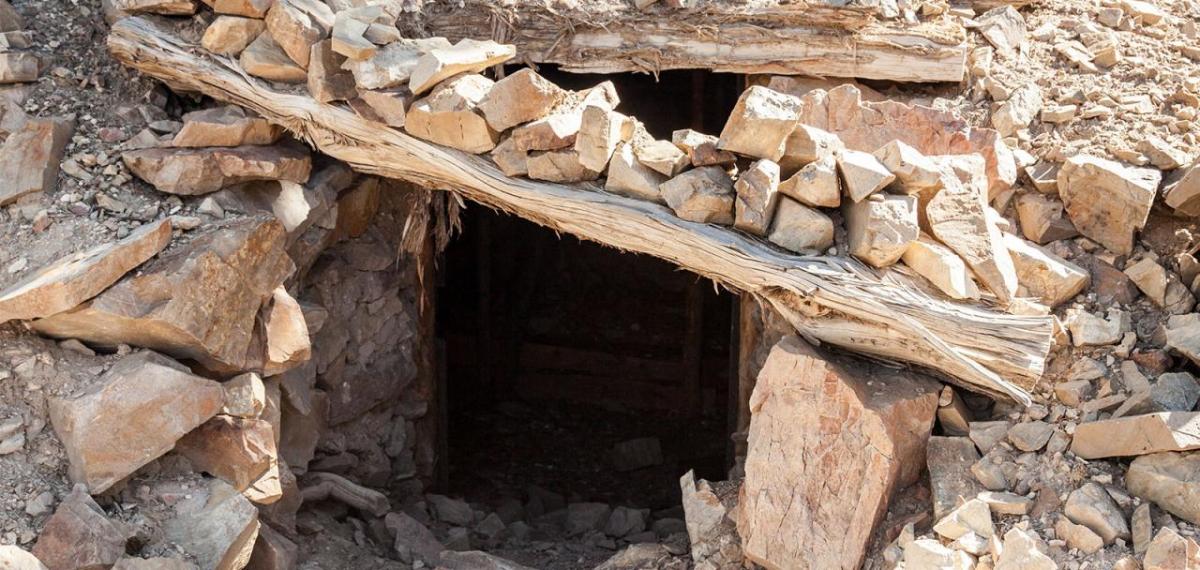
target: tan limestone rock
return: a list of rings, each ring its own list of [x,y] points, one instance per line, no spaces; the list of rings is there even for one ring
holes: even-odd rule
[[[299,183],[307,182],[311,171],[311,157],[308,149],[297,145],[275,145],[271,146],[256,146],[196,148],[157,148],[129,151],[122,154],[122,159],[131,172],[163,192],[185,196],[207,194],[235,184],[257,180],[282,180]]]
[[[56,433],[66,449],[70,464],[69,474],[74,482],[86,484],[91,493],[100,493],[171,449],[178,439],[214,415],[222,406],[222,392],[219,384],[191,374],[179,364],[163,356],[148,352],[141,352],[126,357],[119,361],[88,390],[66,398],[50,400],[50,415]]]
[[[1029,240],[1041,245],[1054,241],[1071,238],[1077,236],[1078,232],[1070,220],[1064,217],[1064,209],[1060,200],[1037,193],[1026,193],[1018,196],[1016,202],[1016,208],[1018,219],[1022,233]]]
[[[660,185],[660,194],[667,204],[680,218],[695,222],[728,225],[734,222],[734,206],[735,196],[733,182],[722,168],[713,166],[694,169],[674,177]]]
[[[478,73],[494,65],[498,65],[517,55],[515,45],[501,44],[491,40],[477,40],[465,38],[450,47],[434,49],[421,56],[411,73],[409,87],[415,95],[421,95],[442,81],[462,73]]]
[[[1153,169],[1131,168],[1112,161],[1085,155],[1078,155],[1068,158],[1057,177],[1059,193],[1069,217],[1080,233],[1096,241],[1115,253],[1128,254],[1132,252],[1134,235],[1145,225],[1161,178],[1159,171]]]
[[[589,168],[583,165],[580,153],[573,148],[548,151],[540,151],[531,153],[526,162],[529,178],[537,180],[543,180],[552,182],[569,183],[595,180],[600,177],[601,172]]]
[[[882,189],[892,182],[896,178],[879,160],[869,153],[851,150],[847,150],[840,152],[837,158],[838,169],[847,195],[852,201],[857,202]]]
[[[18,130],[11,133],[0,148],[0,179],[6,181],[0,187],[0,206],[5,206],[27,195],[51,193],[56,188],[60,162],[74,130],[73,121],[49,118],[26,121]]]
[[[54,513],[46,522],[32,551],[39,560],[51,568],[110,568],[125,552],[125,545],[130,533],[122,524],[108,519],[101,507],[93,500],[85,486],[76,485],[57,507]]]
[[[1176,531],[1168,527],[1162,527],[1154,537],[1146,551],[1142,566],[1143,570],[1189,570],[1200,566],[1200,546],[1194,540],[1180,536]]]
[[[267,421],[259,419],[249,419],[218,415],[200,426],[180,439],[175,446],[176,451],[188,459],[195,469],[220,478],[241,491],[245,491],[269,470],[276,455],[273,430]]]
[[[797,124],[800,99],[759,86],[752,86],[742,93],[722,131],[718,145],[720,149],[756,158],[763,158],[778,162],[783,155],[787,139]]]
[[[251,372],[242,374],[224,382],[222,386],[224,397],[221,413],[230,416],[251,419],[258,418],[263,412],[266,406],[266,388],[261,378],[258,374]]]
[[[721,165],[730,165],[736,162],[736,156],[731,152],[720,150],[718,146],[719,141],[718,137],[701,133],[691,129],[681,129],[673,132],[671,142],[687,154],[689,160],[693,167]]]
[[[1033,82],[1013,91],[1010,97],[993,112],[991,119],[992,124],[1002,136],[1013,136],[1020,130],[1027,128],[1041,110],[1043,105],[1043,99],[1041,89]]]
[[[299,557],[299,547],[290,539],[267,524],[261,524],[258,537],[254,545],[252,555],[247,566],[247,570],[288,570],[296,568]]]
[[[306,81],[309,92],[317,101],[324,103],[353,99],[359,95],[353,75],[342,68],[345,58],[335,53],[332,49],[332,40],[323,40],[313,45],[306,74]]]
[[[1140,455],[1168,451],[1183,451],[1200,449],[1200,412],[1161,412],[1083,423],[1077,427],[1072,442],[1071,451],[1081,458],[1091,459]]]
[[[262,356],[254,353],[251,343],[259,307],[295,268],[284,251],[285,237],[283,228],[277,221],[246,218],[195,238],[185,246],[153,261],[138,274],[126,277],[90,301],[74,309],[34,322],[33,326],[39,333],[58,338],[73,338],[106,346],[124,344],[152,348],[183,358],[190,358],[219,373],[237,373],[256,368]]]
[[[268,13],[265,20],[267,31],[284,52],[302,69],[308,69],[312,46],[328,36],[335,21],[335,15],[329,7],[319,0],[275,0]]]
[[[505,139],[492,150],[490,154],[491,158],[505,175],[511,177],[526,176],[528,173],[528,152],[517,149],[515,141],[510,137]]]
[[[612,193],[632,198],[666,204],[665,199],[661,196],[659,188],[668,178],[664,175],[642,164],[636,158],[632,147],[629,143],[621,142],[617,147],[609,163],[605,185],[605,189]]]
[[[683,171],[689,163],[688,156],[675,145],[667,141],[659,140],[634,143],[634,152],[635,156],[641,164],[669,177],[675,176]]]
[[[358,87],[364,89],[388,89],[403,86],[407,83],[418,61],[423,54],[434,49],[450,47],[450,43],[444,38],[436,37],[427,39],[401,40],[380,48],[372,57],[362,60],[347,60],[342,67],[351,72]]]
[[[1133,495],[1154,503],[1170,513],[1194,524],[1200,524],[1200,452],[1165,452],[1144,455],[1133,460],[1126,473],[1126,486]]]
[[[1093,554],[1103,548],[1104,543],[1102,538],[1086,526],[1073,523],[1067,518],[1063,517],[1058,520],[1054,526],[1056,538],[1066,541],[1068,548],[1076,549],[1085,554]]]
[[[759,375],[750,403],[752,415],[737,526],[747,558],[768,568],[855,568],[862,563],[874,526],[883,518],[893,491],[915,482],[922,472],[924,449],[937,404],[938,385],[927,378],[849,358],[836,359],[792,336],[775,345]],[[888,391],[870,387],[880,381],[888,383]],[[795,422],[796,417],[821,418],[812,422]]]
[[[779,200],[779,166],[770,160],[762,159],[753,163],[739,175],[734,185],[736,194],[734,227],[756,236],[765,236],[770,227]]]
[[[358,60],[366,59],[375,55],[378,49],[376,45],[364,37],[368,30],[370,24],[354,17],[349,9],[336,14],[331,33],[331,47],[334,52],[347,58]]]
[[[917,216],[917,197],[887,194],[875,194],[860,201],[844,203],[842,210],[846,225],[849,253],[870,265],[879,268],[896,263],[919,235]]]
[[[1038,298],[1042,303],[1052,308],[1070,300],[1086,288],[1090,280],[1088,272],[1082,268],[1061,258],[1042,247],[1005,232],[1003,236],[1005,246],[1010,254],[1016,272],[1019,285],[1025,289],[1028,294]]]
[[[811,162],[837,158],[846,148],[838,136],[821,129],[801,123],[790,133],[786,141],[784,154],[780,161],[781,167],[785,174],[793,172]]]
[[[1132,537],[1123,513],[1102,485],[1090,482],[1071,492],[1064,506],[1064,514],[1074,523],[1084,525],[1101,537],[1106,545],[1112,544],[1118,537],[1128,542]]]
[[[527,123],[513,130],[511,136],[517,148],[524,151],[547,150],[554,150],[573,147],[582,123],[582,106],[568,109],[562,109],[544,118]]]
[[[827,157],[806,164],[790,177],[783,181],[780,186],[781,193],[794,199],[805,205],[815,207],[838,207],[841,203],[841,188],[836,168],[836,163],[834,157]]]
[[[719,482],[717,487],[707,481],[695,479],[693,472],[689,471],[681,479],[682,503],[691,550],[692,559],[698,568],[723,568],[740,566],[743,558],[736,526],[737,509],[736,505],[738,486]]]
[[[221,55],[235,57],[242,53],[265,29],[265,23],[258,19],[233,16],[218,16],[207,29],[201,40],[201,45],[209,51]]]
[[[833,221],[826,214],[787,198],[782,198],[777,208],[776,213],[767,237],[768,241],[793,252],[807,254],[821,253],[833,245],[834,233]]]
[[[993,293],[1002,304],[1008,304],[1014,297],[1018,284],[1016,273],[1012,260],[1005,247],[1001,232],[989,219],[987,213],[988,208],[984,189],[975,184],[964,184],[951,176],[943,176],[944,187],[930,200],[925,210],[933,236],[953,250],[971,267],[979,281]]]
[[[263,373],[268,376],[274,376],[292,368],[308,360],[311,355],[311,345],[308,329],[300,305],[282,285],[274,289],[270,303],[264,306],[265,318],[266,346]]]
[[[265,18],[274,0],[202,0],[207,4],[218,14],[226,14],[259,19]]]
[[[162,250],[171,240],[171,223],[167,218],[138,228],[120,241],[99,245],[85,251],[64,257],[37,271],[0,293],[0,322],[12,319],[29,319],[45,317],[68,310],[98,294],[124,275]]]
[[[939,187],[941,183],[941,172],[936,164],[914,148],[899,140],[893,140],[876,151],[873,155],[898,179],[900,189],[906,193],[913,194]]]
[[[1180,214],[1193,217],[1200,216],[1200,162],[1195,162],[1185,167],[1178,169],[1168,177],[1164,186],[1164,202]]]
[[[404,130],[415,137],[475,154],[488,152],[496,146],[499,136],[478,111],[478,105],[486,96],[494,83],[481,75],[463,75],[441,84],[425,97],[413,103],[406,117]]]
[[[1044,552],[1045,546],[1036,534],[1020,528],[1013,528],[1004,534],[1003,544],[995,561],[994,570],[1058,570],[1058,565]]]
[[[412,94],[406,89],[395,89],[391,90],[359,90],[359,97],[389,126],[400,128],[404,126],[408,108],[412,102]]]
[[[305,69],[293,61],[273,38],[269,32],[263,31],[240,53],[239,62],[243,69],[249,74],[266,80],[284,83],[305,83],[309,77]]]
[[[590,105],[584,108],[581,117],[581,124],[574,143],[574,149],[579,157],[579,162],[585,169],[603,173],[618,144],[631,139],[634,123],[626,115],[613,111],[604,106]]]
[[[565,97],[566,92],[531,69],[524,68],[496,82],[491,90],[479,106],[492,129],[500,133],[518,125],[546,117]]]
[[[113,0],[115,8],[131,14],[154,14],[172,16],[184,16],[194,14],[197,8],[194,0]]]
[[[233,487],[219,479],[208,479],[207,486],[183,496],[175,505],[176,516],[163,525],[164,538],[195,558],[201,568],[216,570],[236,570],[247,567],[260,527],[257,508]]]
[[[15,545],[0,545],[0,568],[7,570],[49,570],[45,565],[32,554]]]
[[[904,264],[923,277],[944,293],[954,299],[976,299],[980,295],[968,267],[953,251],[923,234],[910,244],[901,257]]]
[[[234,147],[244,145],[268,145],[277,142],[282,135],[283,129],[260,117],[248,114],[241,107],[230,105],[186,113],[183,117],[183,125],[172,141],[174,147],[204,147],[211,146]]]

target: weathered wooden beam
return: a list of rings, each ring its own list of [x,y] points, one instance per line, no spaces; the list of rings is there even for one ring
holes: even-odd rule
[[[958,82],[965,76],[967,48],[965,30],[956,20],[945,18],[915,25],[877,21],[868,8],[822,6],[806,2],[770,6],[713,2],[692,10],[669,10],[660,6],[643,13],[628,3],[576,3],[570,7],[541,0],[467,0],[463,2],[428,2],[418,18],[411,19],[415,32],[457,40],[463,38],[490,38],[515,45],[527,63],[551,63],[575,73],[656,72],[673,69],[709,69],[720,72],[808,75],[822,77],[849,77],[912,82]]]
[[[346,107],[319,103],[306,94],[283,92],[244,73],[235,61],[208,54],[157,23],[143,18],[127,18],[114,26],[107,45],[118,60],[167,83],[245,107],[285,127],[312,146],[362,172],[401,179],[430,188],[447,189],[462,196],[559,231],[627,251],[653,255],[732,288],[757,295],[769,302],[805,336],[858,352],[923,365],[970,389],[1029,403],[1028,391],[1042,374],[1052,332],[1050,318],[1008,315],[980,306],[953,303],[931,295],[899,272],[879,272],[842,256],[794,256],[729,228],[684,221],[663,206],[609,194],[594,184],[564,185],[507,177],[488,159],[420,141],[388,126],[362,118]]]

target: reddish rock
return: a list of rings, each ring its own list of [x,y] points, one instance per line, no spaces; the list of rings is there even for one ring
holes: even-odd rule
[[[122,159],[133,174],[149,183],[162,192],[186,196],[207,194],[235,184],[257,180],[281,180],[299,183],[307,182],[311,171],[311,158],[307,149],[297,146],[244,146],[229,148],[155,148],[124,152]]]
[[[231,484],[240,491],[246,491],[250,486],[267,472],[275,458],[276,451],[273,430],[266,420],[238,418],[230,416],[218,415],[191,432],[176,442],[176,451],[188,459],[196,469],[220,478]]]
[[[60,119],[29,120],[6,139],[0,149],[0,179],[5,181],[0,187],[0,206],[5,206],[29,194],[54,192],[56,186],[60,163],[67,144],[74,130],[74,122]]]
[[[72,492],[67,495],[43,528],[32,553],[51,570],[70,570],[92,568],[108,568],[115,564],[125,553],[125,544],[128,537],[127,531],[118,523],[108,519],[104,512],[88,493],[84,485],[76,485]]]

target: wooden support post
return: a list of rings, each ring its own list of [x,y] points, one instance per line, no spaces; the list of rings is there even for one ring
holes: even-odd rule
[[[685,308],[686,321],[683,351],[683,361],[685,374],[684,383],[686,394],[687,409],[690,415],[697,416],[701,414],[703,402],[703,386],[702,381],[703,365],[704,299],[703,292],[704,280],[697,278],[688,286],[686,293]]]

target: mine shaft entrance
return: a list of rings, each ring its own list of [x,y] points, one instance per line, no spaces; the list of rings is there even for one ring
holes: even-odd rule
[[[737,297],[706,280],[658,259],[623,252],[556,233],[532,223],[470,203],[463,217],[462,229],[438,262],[437,326],[441,347],[444,440],[439,461],[443,490],[480,502],[525,498],[530,484],[579,500],[655,509],[679,507],[679,476],[693,468],[699,477],[720,480],[730,467],[730,434],[735,430],[730,398],[736,399]],[[665,72],[657,79],[648,75],[578,75],[543,66],[539,72],[565,88],[583,89],[611,79],[622,99],[618,110],[639,117],[653,136],[669,140],[674,129],[689,128],[718,134],[744,82],[742,76],[687,71]]]

